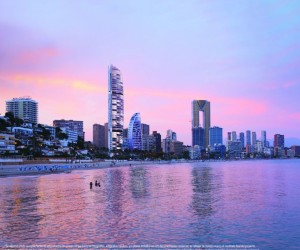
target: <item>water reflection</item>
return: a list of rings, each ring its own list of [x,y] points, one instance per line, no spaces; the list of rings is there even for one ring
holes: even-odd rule
[[[130,169],[130,188],[132,195],[133,198],[144,198],[148,196],[149,196],[149,187],[148,172],[146,168],[144,167],[134,167]]]
[[[300,179],[299,160],[282,167],[275,162],[260,162],[237,162],[186,164],[111,168],[111,169],[76,171],[69,174],[48,175],[36,177],[17,177],[1,179],[0,192],[0,244],[98,244],[102,243],[135,244],[199,244],[244,243],[255,244],[260,248],[269,248],[277,244],[279,249],[291,248],[300,233],[299,225],[300,221],[300,196],[298,190]],[[101,186],[90,190],[89,181],[100,180]]]
[[[125,179],[123,171],[119,169],[110,169],[107,176],[108,177],[107,188],[107,198],[106,196],[107,202],[107,210],[106,210],[108,213],[113,212],[116,216],[121,216],[123,212],[123,208],[122,208],[125,204],[124,198],[126,179]]]
[[[25,183],[16,178],[11,184],[13,188],[10,193],[9,187],[6,188],[2,194],[4,199],[1,199],[1,209],[0,215],[3,226],[0,227],[0,234],[13,242],[17,235],[17,237],[22,240],[31,239],[34,232],[38,231],[38,223],[42,220],[43,216],[36,213],[37,207],[39,202],[39,198],[37,186],[38,181],[34,178],[29,178]]]
[[[211,174],[212,169],[208,167],[194,167],[192,170],[192,184],[193,190],[192,201],[191,206],[195,214],[200,218],[210,216],[215,212],[214,204],[213,203],[214,200],[212,196],[213,195],[212,172]]]

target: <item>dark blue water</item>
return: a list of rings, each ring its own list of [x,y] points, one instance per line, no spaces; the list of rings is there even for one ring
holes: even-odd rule
[[[74,171],[68,174],[58,174],[39,176],[9,177],[0,179],[0,245],[71,244],[101,244],[105,243],[124,244],[187,244],[196,245],[201,244],[228,245],[232,244],[253,245],[260,249],[300,249],[300,160],[275,160],[267,161],[202,162],[193,164],[182,164],[123,167],[107,169]],[[100,180],[101,186],[90,190],[89,181]]]

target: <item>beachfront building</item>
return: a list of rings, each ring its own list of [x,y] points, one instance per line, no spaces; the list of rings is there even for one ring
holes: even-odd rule
[[[118,150],[122,149],[123,137],[124,116],[123,83],[121,75],[121,71],[116,67],[110,64],[108,72],[108,146],[109,150]]]
[[[155,139],[155,143],[154,146],[155,150],[154,151],[158,153],[158,152],[162,152],[161,139],[161,134],[156,131],[153,131],[152,135],[153,135]]]
[[[244,132],[240,132],[239,137],[239,139],[241,143],[241,147],[244,148],[245,146],[245,136]]]
[[[210,102],[206,100],[193,100],[192,103],[192,146],[197,145],[201,146],[204,140],[204,147],[207,148],[209,144],[209,138],[210,118]],[[202,112],[202,125],[200,122],[200,112]],[[203,128],[204,132],[202,135],[202,131],[198,128]]]
[[[176,141],[177,140],[177,136],[176,132],[175,132],[170,129],[168,130],[167,131],[167,137],[165,137],[171,140]]]
[[[178,141],[174,141],[174,140],[170,142],[170,152],[173,153],[174,153],[174,155],[178,156],[182,155],[183,151],[183,142]]]
[[[54,127],[67,128],[70,130],[77,132],[78,136],[79,136],[84,139],[83,122],[83,121],[66,120],[62,119],[60,120],[55,120],[53,121],[53,125]]]
[[[201,156],[201,148],[197,145],[190,147],[189,152],[190,159],[195,160],[195,159],[199,159]]]
[[[65,140],[69,143],[76,143],[78,140],[78,136],[79,136],[77,131],[72,130],[67,127],[62,127],[61,129],[63,133],[64,133],[69,137]]]
[[[214,145],[210,147],[211,152],[214,153],[216,159],[217,158],[225,158],[226,156],[226,149],[225,145],[221,144],[214,144]]]
[[[94,124],[93,127],[93,143],[96,147],[100,148],[105,147],[105,126],[98,124]]]
[[[142,150],[142,138],[141,121],[140,114],[138,113],[136,113],[131,117],[128,129],[128,145],[129,149],[137,149]]]
[[[274,136],[274,148],[276,147],[280,148],[284,148],[284,135],[276,134]]]
[[[15,153],[15,136],[11,134],[0,133],[0,154],[6,153],[7,152],[11,153]]]
[[[284,152],[284,135],[279,134],[275,134],[274,137],[274,156],[279,157],[283,157],[285,155]]]
[[[237,141],[237,135],[236,131],[232,131],[231,135],[232,133],[232,141]]]
[[[229,158],[239,158],[241,155],[242,149],[240,141],[228,141],[227,144],[227,149]]]
[[[252,146],[255,147],[256,141],[257,139],[256,132],[252,132]]]
[[[201,127],[194,127],[196,128],[192,128],[192,144],[193,146],[197,145],[202,149],[206,148],[205,147],[205,130]]]
[[[38,102],[37,102],[29,97],[22,97],[18,98],[14,98],[11,100],[6,101],[6,112],[10,112],[14,114],[14,116],[23,120],[24,122],[33,123],[37,124],[38,122]]]
[[[295,151],[295,156],[300,156],[300,146],[295,146],[295,145],[290,148]]]
[[[223,144],[223,129],[219,127],[215,126],[209,129],[209,145],[213,146],[215,144]]]
[[[251,145],[251,132],[252,131],[248,130],[246,132],[246,145]]]
[[[143,135],[142,138],[142,150],[147,151],[155,151],[156,147],[155,148],[156,143],[156,139],[154,135]]]
[[[263,147],[267,147],[268,146],[267,143],[268,145],[267,140],[266,131],[264,130],[262,131],[261,132],[261,140],[263,144]]]
[[[150,134],[150,126],[147,124],[142,123],[141,126],[142,132],[142,136],[146,135],[146,136]]]

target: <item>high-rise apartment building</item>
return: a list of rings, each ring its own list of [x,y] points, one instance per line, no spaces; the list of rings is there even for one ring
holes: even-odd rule
[[[156,137],[155,139],[154,135],[143,135],[142,138],[142,150],[147,151],[156,151],[155,142],[156,144]]]
[[[147,124],[142,124],[144,123],[141,124],[142,132],[143,137],[145,135],[149,135],[150,133],[150,126]]]
[[[128,129],[128,145],[129,149],[137,149],[142,150],[142,139],[141,120],[140,115],[139,113],[135,113],[131,118]]]
[[[105,126],[98,124],[94,124],[93,127],[93,143],[96,147],[100,148],[105,147]]]
[[[33,123],[37,124],[38,122],[38,102],[37,102],[29,97],[22,97],[20,98],[14,98],[11,100],[6,101],[6,112],[11,112],[15,115],[14,116],[19,118],[28,123]]]
[[[223,129],[219,127],[214,126],[209,129],[209,144],[210,146],[214,146],[216,144],[223,144]]]
[[[116,67],[110,64],[108,74],[108,144],[109,150],[118,150],[122,149],[123,136],[124,116],[124,110],[123,83],[120,70]]]
[[[53,121],[53,125],[54,127],[67,128],[78,133],[78,137],[79,136],[84,139],[83,122],[83,121],[66,120],[62,119],[60,120],[55,120]]]
[[[244,132],[240,132],[239,137],[239,139],[241,143],[241,147],[244,148],[245,146],[245,136]]]
[[[176,132],[175,132],[170,129],[168,130],[167,131],[167,137],[165,137],[171,140],[176,141],[177,141],[177,136]]]
[[[262,130],[264,131],[261,131],[261,140],[263,144],[263,147],[267,147],[267,146],[266,131]]]
[[[236,131],[232,131],[232,141],[237,141],[237,135]]]
[[[256,136],[256,132],[252,132],[252,146],[255,146],[257,138]]]
[[[209,144],[209,138],[210,118],[210,102],[206,100],[193,100],[192,103],[192,145],[199,145],[199,147],[201,143],[204,139],[204,147],[207,148]],[[197,135],[202,136],[202,132],[201,134],[199,128],[203,128],[204,130],[204,138],[202,138],[195,135]],[[202,116],[202,120],[200,123],[200,112],[204,113],[203,114]],[[198,139],[200,141],[198,141],[194,139]]]
[[[199,146],[201,150],[205,148],[205,132],[203,128],[201,127],[197,127],[192,129],[192,144],[193,146],[197,145]]]
[[[252,131],[248,130],[246,132],[246,145],[251,145],[251,132]]]
[[[105,148],[108,148],[108,123],[106,123],[104,124],[105,130]]]
[[[300,146],[295,146],[295,145],[291,147],[292,151],[293,149],[295,153],[295,156],[300,156]]]
[[[231,132],[227,132],[227,141],[232,141],[232,133]]]
[[[276,134],[274,136],[274,148],[276,147],[280,148],[284,148],[284,135]]]
[[[162,152],[161,141],[161,134],[156,131],[153,131],[152,135],[155,137],[155,143],[154,141],[155,148],[155,152]]]

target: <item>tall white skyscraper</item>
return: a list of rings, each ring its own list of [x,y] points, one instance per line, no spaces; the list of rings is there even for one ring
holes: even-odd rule
[[[24,122],[33,123],[38,123],[38,102],[35,101],[29,97],[22,97],[20,98],[14,98],[11,100],[6,101],[6,112],[11,112],[15,115],[14,116],[24,120]]]
[[[122,149],[123,137],[124,113],[123,85],[122,77],[121,76],[121,71],[116,67],[110,64],[108,72],[108,144],[109,150],[118,150]]]

